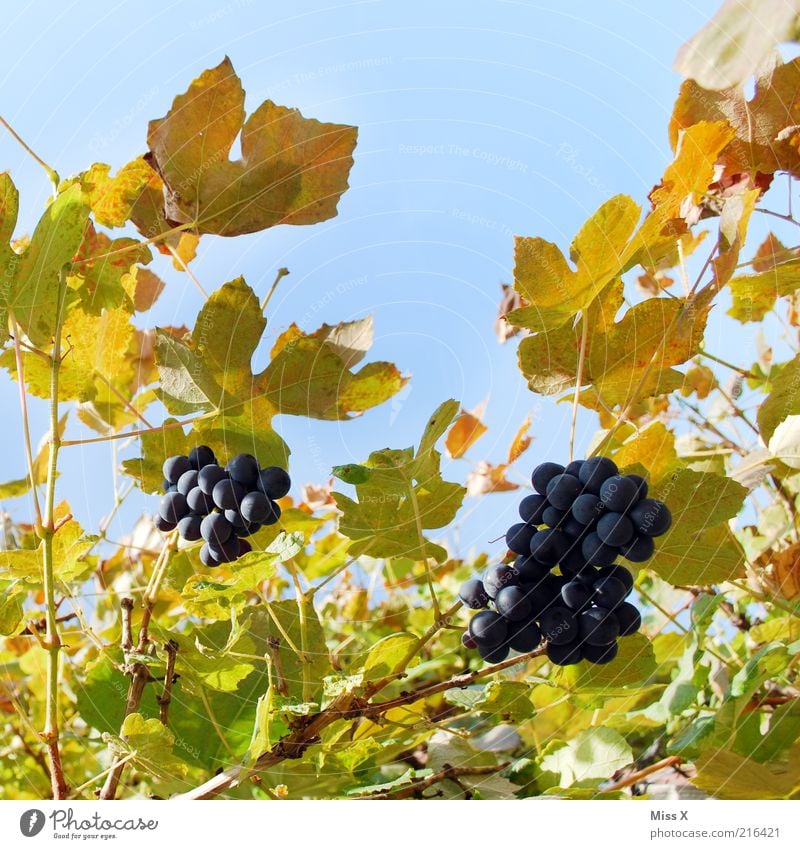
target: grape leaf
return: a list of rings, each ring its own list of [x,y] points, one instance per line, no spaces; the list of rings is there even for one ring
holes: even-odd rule
[[[628,439],[618,448],[607,455],[614,460],[623,472],[634,471],[630,467],[639,464],[645,467],[651,484],[657,482],[672,471],[680,462],[676,451],[674,434],[660,421],[654,421]]]
[[[603,726],[583,730],[561,747],[550,749],[542,759],[540,765],[543,771],[557,774],[559,778],[559,786],[564,788],[583,783],[595,784],[602,780],[611,778],[615,772],[633,762],[633,753],[629,744],[617,731]]]
[[[796,39],[798,35],[798,18],[800,7],[798,0],[726,0],[711,20],[679,50],[673,68],[684,77],[693,79],[706,89],[721,90],[741,85],[770,58],[778,44]]]
[[[636,633],[618,640],[618,655],[612,662],[602,665],[595,665],[584,662],[578,665],[564,668],[560,673],[561,679],[571,684],[571,688],[584,692],[601,691],[607,695],[615,693],[626,694],[634,687],[641,686],[652,675],[656,667],[653,649],[649,640],[642,633]]]
[[[789,415],[776,427],[768,443],[769,450],[772,456],[791,468],[796,469],[800,468],[800,415]]]
[[[244,121],[244,90],[227,56],[219,65],[204,72],[192,82],[187,92],[176,97],[166,117],[149,122],[148,140],[153,165],[164,182],[165,219],[173,222],[190,224],[199,232],[230,236],[258,231],[281,223],[311,224],[334,217],[340,195],[346,190],[357,133],[354,127],[323,123],[303,117],[300,112],[265,101]],[[230,150],[241,131],[242,159],[230,161]]]
[[[0,277],[4,282],[14,277],[19,257],[10,245],[17,222],[19,207],[19,196],[18,191],[9,174],[5,171],[0,173]],[[0,346],[8,340],[8,305],[5,285],[0,292]]]
[[[800,385],[800,354],[790,361],[784,364],[772,382],[771,392],[759,407],[757,418],[762,438],[768,442],[771,438],[779,424],[790,415],[800,415],[800,393],[798,389]]]
[[[372,453],[365,464],[334,468],[334,475],[347,482],[354,482],[358,502],[339,492],[332,493],[341,514],[338,531],[355,541],[348,551],[351,557],[367,552],[374,557],[411,557],[418,560],[433,557],[441,563],[447,558],[445,549],[427,540],[421,532],[425,529],[439,528],[451,522],[462,502],[465,491],[460,485],[444,481],[440,472],[440,454],[433,447],[455,416],[459,408],[456,401],[448,401],[441,405],[430,419],[416,454],[411,448],[402,450],[385,449]]]
[[[752,759],[724,749],[711,749],[695,760],[696,774],[691,780],[693,784],[716,798],[729,799],[781,799],[790,797],[800,786],[800,753],[796,748],[790,751],[788,762],[759,763]]]
[[[515,245],[514,287],[528,305],[507,314],[507,319],[511,324],[539,332],[557,329],[567,323],[576,313],[587,308],[624,269],[628,254],[627,249],[640,215],[640,208],[630,197],[618,195],[603,204],[583,226],[573,241],[569,253],[577,269],[572,269],[558,246],[539,237],[516,237]]]
[[[743,323],[761,321],[767,313],[774,308],[777,298],[792,295],[800,286],[800,259],[794,259],[757,274],[734,277],[729,282],[733,302],[728,311],[729,315]]]
[[[481,405],[471,412],[463,410],[451,427],[446,438],[445,444],[449,457],[456,458],[463,456],[466,452],[488,429],[481,421],[480,417],[483,413],[485,405]]]
[[[749,100],[743,88],[734,87],[719,91],[710,90],[689,79],[683,83],[674,107],[669,129],[671,142],[675,147],[679,132],[701,121],[725,121],[733,128],[735,136],[720,154],[719,161],[729,175],[745,172],[771,174],[777,171],[788,171],[793,174],[800,174],[800,154],[794,141],[797,126],[800,122],[800,60],[796,59],[765,71],[757,78],[755,95]]]
[[[411,650],[418,644],[418,640],[413,634],[401,632],[389,635],[375,643],[369,651],[364,662],[363,671],[363,681],[379,680],[396,672],[402,671],[401,662]]]

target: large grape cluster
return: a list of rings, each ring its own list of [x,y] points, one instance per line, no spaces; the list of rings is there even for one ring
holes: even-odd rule
[[[164,492],[154,523],[161,532],[170,532],[177,527],[180,537],[189,542],[204,540],[199,557],[204,566],[211,567],[233,561],[252,549],[246,538],[255,533],[263,526],[277,523],[282,512],[276,501],[288,493],[291,483],[288,473],[277,465],[261,469],[256,458],[249,454],[238,454],[224,467],[219,465],[212,450],[206,446],[196,446],[189,454],[169,457],[163,464]]]
[[[566,666],[585,660],[598,665],[610,662],[618,653],[617,639],[637,632],[642,620],[636,607],[626,600],[634,588],[632,572],[615,562],[620,556],[634,563],[644,562],[654,554],[654,539],[667,531],[673,520],[666,504],[648,496],[647,482],[637,474],[620,475],[616,464],[608,458],[596,457],[564,466],[550,462],[538,465],[532,474],[534,493],[524,497],[518,508],[522,521],[509,528],[505,538],[508,549],[517,556],[514,562],[491,566],[481,579],[469,579],[461,586],[460,599],[471,609],[477,610],[461,640],[467,648],[476,649],[484,660],[494,663],[504,660],[510,651],[530,652],[545,639],[547,656],[555,665]]]

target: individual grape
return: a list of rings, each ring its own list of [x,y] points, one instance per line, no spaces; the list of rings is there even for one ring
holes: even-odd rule
[[[246,522],[252,522],[263,523],[268,516],[273,512],[270,505],[270,501],[265,494],[259,491],[253,491],[245,495],[242,500],[239,510],[240,514]]]
[[[559,527],[564,519],[570,514],[566,511],[560,510],[550,505],[543,511],[542,518],[543,522],[551,528]]]
[[[573,540],[577,540],[587,533],[593,527],[590,525],[584,525],[577,521],[570,511],[560,525],[560,529],[569,537]]]
[[[610,512],[602,516],[598,521],[596,531],[602,542],[608,545],[618,547],[626,544],[633,538],[634,532],[633,525],[629,518],[622,513]]]
[[[530,548],[532,540],[537,533],[536,528],[530,525],[523,523],[518,523],[511,526],[506,533],[505,538],[508,549],[517,554],[521,555],[530,553]]]
[[[256,486],[259,479],[260,471],[258,462],[252,454],[242,453],[233,457],[229,462],[227,466],[227,470],[231,479],[236,481],[244,486],[248,490]]]
[[[168,533],[174,530],[176,526],[176,524],[165,519],[159,514],[156,514],[153,518],[153,523],[157,530],[163,533]]]
[[[637,533],[652,537],[656,537],[665,533],[671,527],[672,521],[671,512],[665,503],[655,499],[645,498],[638,502],[631,510],[629,514]]]
[[[583,492],[573,502],[571,506],[571,512],[576,521],[584,525],[588,525],[599,518],[603,513],[605,508],[597,494]]]
[[[198,471],[191,469],[181,476],[177,484],[177,491],[183,495],[188,496],[189,492],[197,486],[197,479]]]
[[[616,558],[618,552],[617,548],[604,544],[596,532],[591,532],[583,541],[581,549],[583,555],[587,562],[597,566],[607,566],[612,564]]]
[[[204,543],[200,549],[199,556],[202,564],[208,567],[214,567],[219,565],[219,561],[215,559],[207,543]]]
[[[604,457],[592,457],[585,461],[579,472],[579,480],[583,484],[584,491],[595,494],[599,494],[601,486],[606,479],[617,474],[618,470],[616,464],[608,458]]]
[[[601,665],[606,664],[614,660],[618,653],[618,645],[615,641],[605,645],[599,646],[593,645],[587,642],[583,643],[580,648],[582,658],[593,664]]]
[[[170,492],[163,496],[159,506],[159,515],[166,521],[175,525],[190,511],[185,496],[176,490],[175,492]]]
[[[625,601],[614,610],[614,615],[618,622],[620,627],[620,636],[622,637],[630,635],[638,631],[641,626],[641,614],[634,605]]]
[[[164,494],[165,494],[170,491],[170,490],[173,485],[166,479],[164,479],[162,483],[162,490]]]
[[[476,613],[469,622],[469,633],[473,640],[480,646],[499,646],[505,641],[508,631],[508,624],[504,618],[496,612],[487,610]]]
[[[628,593],[627,587],[622,581],[615,577],[611,576],[599,577],[593,586],[595,593],[595,601],[598,606],[609,610],[613,610],[622,604]]]
[[[622,513],[629,509],[638,500],[638,486],[628,476],[614,475],[603,482],[599,494],[601,500],[607,509],[614,512]]]
[[[258,488],[274,501],[284,497],[289,492],[291,484],[290,476],[287,471],[277,466],[272,466],[261,470],[259,475]]]
[[[481,609],[486,607],[489,601],[489,597],[481,580],[473,578],[462,583],[459,593],[460,600],[468,607],[472,609]]]
[[[547,485],[546,494],[548,500],[552,506],[565,511],[570,509],[574,500],[581,494],[583,488],[578,478],[567,474],[560,474],[552,478]]]
[[[245,527],[246,523],[238,509],[226,509],[222,512],[226,520],[235,528]]]
[[[539,620],[539,625],[544,638],[550,643],[560,645],[565,645],[573,642],[578,635],[578,625],[573,613],[568,607],[555,605],[543,612]]]
[[[544,510],[548,507],[548,503],[545,497],[537,493],[529,495],[522,499],[519,506],[519,514],[523,522],[533,525],[537,525],[542,523]]]
[[[578,580],[571,580],[561,588],[561,596],[563,601],[569,609],[578,611],[588,607],[591,603],[594,597],[594,589],[582,581]]]
[[[558,666],[565,666],[574,665],[580,662],[581,658],[581,652],[580,648],[576,643],[566,644],[547,643],[546,652],[548,659],[554,664]]]
[[[242,538],[238,538],[239,549],[238,556],[240,557],[247,553],[252,552],[252,546],[248,540]]]
[[[646,561],[652,557],[654,553],[655,547],[654,541],[651,537],[644,535],[636,535],[627,543],[619,548],[624,557],[632,562],[640,563]]]
[[[514,568],[518,574],[520,581],[525,584],[536,583],[545,577],[550,571],[550,567],[537,561],[531,555],[525,556],[522,555],[517,557],[514,563]]]
[[[530,545],[530,553],[537,561],[554,567],[569,550],[572,544],[570,539],[560,531],[555,529],[546,529],[535,534]]]
[[[473,650],[477,648],[477,643],[473,640],[468,631],[464,631],[461,636],[461,641],[463,646],[468,649]]]
[[[556,476],[564,473],[564,467],[559,464],[550,462],[546,462],[537,466],[532,473],[532,484],[535,490],[545,496],[547,487],[551,479]]]
[[[219,545],[225,542],[231,537],[233,530],[232,526],[221,513],[211,513],[204,518],[201,523],[201,535],[206,542],[213,542]]]
[[[625,585],[626,589],[626,596],[630,594],[633,588],[634,582],[633,576],[629,570],[622,566],[617,564],[613,564],[598,570],[597,578],[613,577]]]
[[[495,647],[478,644],[478,652],[482,659],[489,663],[499,663],[503,661],[508,657],[509,651],[509,647],[506,645],[497,646]]]
[[[562,581],[556,576],[552,574],[548,574],[541,581],[527,589],[527,598],[531,606],[531,617],[537,619],[548,609],[561,601],[561,593]]]
[[[525,653],[533,650],[538,647],[542,639],[541,631],[535,621],[514,623],[509,629],[507,640],[509,647],[515,651]]]
[[[250,536],[256,533],[261,529],[262,525],[255,523],[246,523],[243,525],[234,526],[234,534],[239,537],[245,537]]]
[[[282,511],[280,505],[275,501],[269,500],[268,504],[269,512],[262,524],[268,526],[277,523],[280,519]]]
[[[612,643],[619,636],[620,628],[618,621],[610,611],[604,608],[594,607],[579,614],[579,626],[580,640],[591,645],[602,646]]]
[[[484,587],[490,598],[495,598],[498,591],[505,586],[518,585],[520,581],[520,576],[512,566],[505,564],[498,564],[487,569],[483,581]]]
[[[567,552],[560,557],[558,564],[563,575],[573,575],[582,571],[588,563],[582,553],[582,543],[576,540],[567,551]]]
[[[494,600],[496,609],[503,617],[511,622],[525,621],[530,619],[532,608],[531,602],[525,590],[518,586],[508,586],[499,590]]]
[[[208,465],[216,464],[216,458],[212,449],[204,445],[192,447],[188,455],[189,462],[192,469],[198,471]]]
[[[642,476],[635,474],[628,474],[627,477],[632,481],[633,481],[637,488],[637,498],[642,499],[646,497],[648,493],[648,485],[646,481]]]
[[[236,536],[233,536],[221,543],[212,540],[207,543],[209,550],[217,562],[222,563],[233,562],[239,557],[239,540]]]
[[[220,510],[233,509],[238,509],[246,493],[246,491],[242,485],[235,481],[228,479],[219,481],[214,487],[212,495],[215,504]]]
[[[164,461],[162,469],[164,478],[172,485],[177,483],[182,474],[190,469],[189,461],[187,457],[183,455],[177,455],[168,458]]]
[[[214,464],[205,466],[198,471],[198,486],[206,495],[211,496],[215,485],[228,477],[227,472],[218,465]]]
[[[194,515],[187,515],[178,522],[178,530],[180,535],[184,540],[193,542],[199,540],[201,536],[200,528],[202,520],[200,516]]]
[[[205,515],[211,512],[215,506],[212,498],[201,490],[199,486],[191,490],[186,497],[187,504],[194,513],[201,515]]]
[[[565,469],[565,473],[578,477],[581,469],[585,462],[584,460],[574,460],[567,465]]]

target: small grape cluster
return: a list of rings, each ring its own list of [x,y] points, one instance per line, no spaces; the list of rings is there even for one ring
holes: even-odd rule
[[[231,562],[251,550],[251,545],[245,538],[257,532],[262,526],[276,524],[282,512],[276,501],[288,493],[291,483],[288,473],[280,467],[273,466],[261,469],[256,458],[249,454],[239,454],[232,458],[226,467],[221,467],[209,446],[196,446],[188,454],[169,457],[163,464],[164,494],[153,522],[158,530],[168,533],[176,528],[183,539],[190,542],[205,540],[200,551],[200,561],[208,567]]]
[[[476,612],[461,640],[466,648],[476,649],[484,660],[494,663],[504,660],[510,651],[530,652],[545,639],[547,656],[555,665],[566,666],[585,660],[599,665],[612,661],[618,652],[617,639],[637,632],[642,618],[634,605],[626,601],[633,589],[634,578],[629,570],[615,562],[619,555],[634,563],[644,562],[654,554],[654,538],[667,532],[673,520],[665,503],[649,497],[646,480],[636,474],[621,475],[614,461],[601,456],[564,465],[549,462],[538,465],[532,474],[534,493],[523,498],[518,508],[522,522],[509,528],[505,538],[509,550],[518,556],[513,564],[503,563],[490,567],[481,579],[468,579],[460,589],[462,603]]]

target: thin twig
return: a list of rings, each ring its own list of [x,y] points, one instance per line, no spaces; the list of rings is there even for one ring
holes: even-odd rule
[[[146,434],[158,432],[181,427],[211,418],[221,411],[215,410],[201,415],[178,421],[166,422],[158,426],[151,427],[119,433],[111,434],[93,438],[73,440],[62,440],[60,444],[65,447],[92,444],[122,439],[135,438]]]
[[[404,799],[419,796],[423,791],[444,780],[454,780],[461,776],[467,776],[492,775],[508,767],[508,762],[503,764],[468,767],[454,767],[449,764],[445,764],[442,769],[422,779],[391,791],[364,796],[358,798],[362,800]]]
[[[633,785],[649,775],[671,766],[676,766],[682,763],[682,758],[676,755],[667,757],[642,769],[635,771],[619,781],[599,791],[601,793],[606,793],[615,792],[619,790]]]
[[[576,379],[576,384],[573,398],[569,440],[569,462],[573,462],[574,452],[574,447],[578,408],[586,354],[589,324],[585,311],[581,316],[582,328],[579,356]]]
[[[50,181],[56,192],[60,181],[58,173],[47,164],[44,160],[39,157],[19,135],[9,123],[0,115],[0,122],[35,161],[45,170]]]
[[[276,277],[264,299],[261,303],[261,312],[264,312],[276,289],[281,279],[290,274],[289,270],[282,266],[278,271]]]
[[[167,244],[167,247],[173,258],[180,265],[182,269],[190,278],[198,290],[205,299],[208,300],[209,296],[206,291],[183,258],[180,255],[171,245]]]
[[[95,375],[101,379],[113,393],[133,415],[143,423],[145,427],[152,428],[153,426],[140,411],[136,409],[132,402],[123,395],[107,376],[95,369]]]
[[[176,679],[175,672],[175,666],[178,649],[178,643],[173,640],[169,640],[164,646],[167,657],[163,690],[161,695],[157,699],[160,711],[159,715],[161,723],[166,727],[168,724],[168,713],[171,700],[172,687]]]

